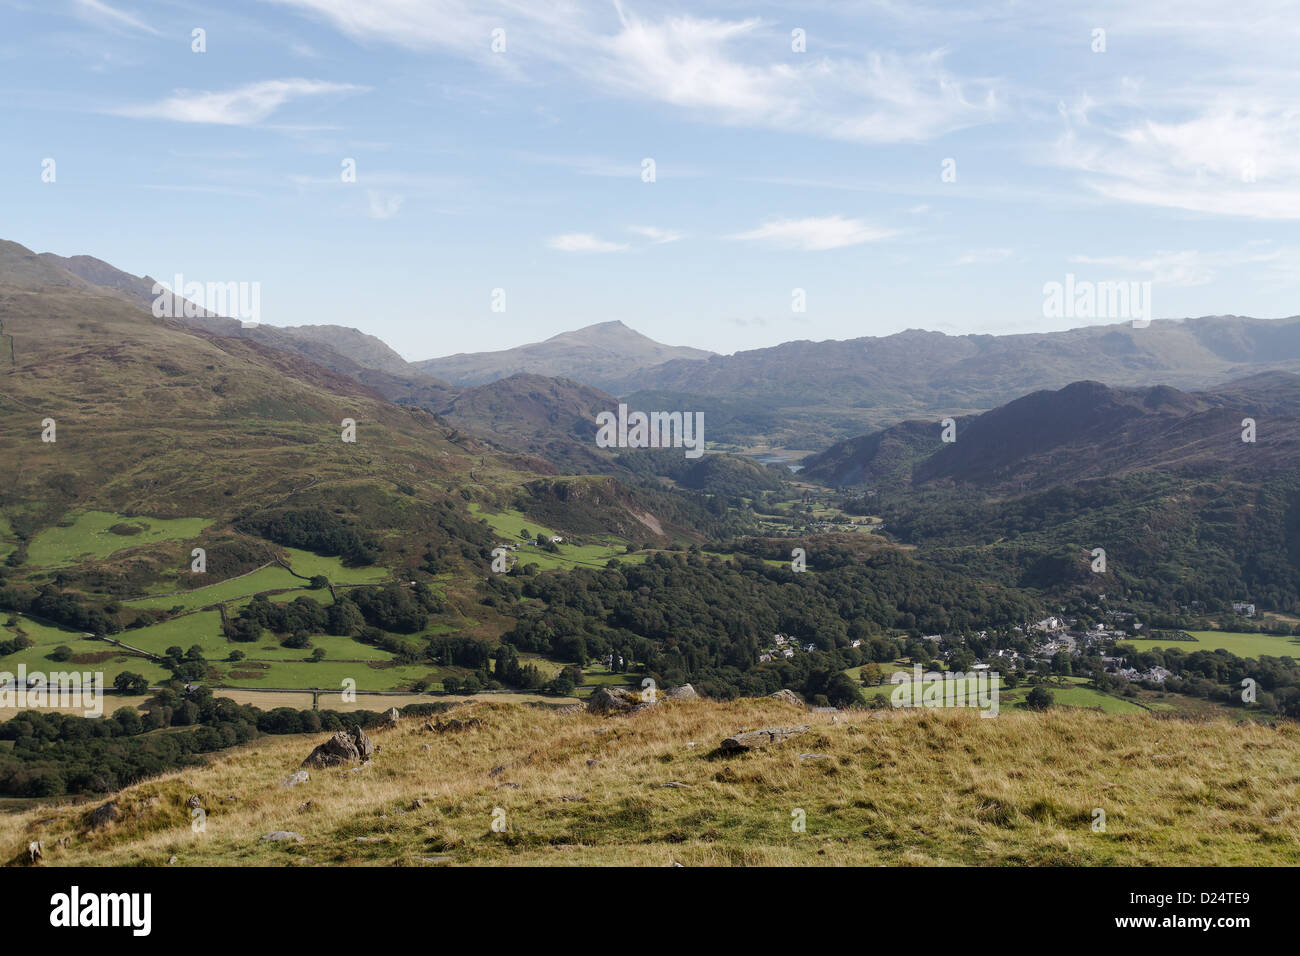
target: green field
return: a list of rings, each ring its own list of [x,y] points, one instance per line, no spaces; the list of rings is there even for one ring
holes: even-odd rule
[[[470,503],[468,507],[473,517],[485,519],[504,542],[519,543],[520,549],[512,554],[512,559],[521,565],[535,563],[543,570],[568,570],[577,567],[603,568],[610,559],[616,558],[623,562],[632,563],[645,561],[645,554],[626,554],[626,540],[607,535],[600,543],[581,545],[559,543],[559,553],[553,554],[525,544],[521,533],[524,529],[530,532],[529,540],[533,540],[540,534],[549,537],[557,535],[555,531],[537,523],[516,510],[510,509],[497,513],[487,512],[476,503]]]
[[[1086,678],[1067,678],[1071,686],[1044,685],[1054,697],[1054,706],[1063,707],[1098,708],[1109,714],[1127,714],[1142,713],[1144,708],[1130,701],[1084,686]],[[1014,688],[999,687],[999,710],[1023,709],[1023,703],[1031,688],[1023,685]],[[877,694],[882,694],[892,702],[895,689],[902,688],[901,700],[911,702],[912,687],[910,683],[895,685],[886,683],[882,685],[862,687],[863,695],[869,700]],[[976,690],[974,683],[968,679],[945,681],[945,698],[948,692],[948,684],[957,685],[952,692],[967,694],[967,707]]]
[[[1292,636],[1213,631],[1188,631],[1195,638],[1196,642],[1129,639],[1122,643],[1132,645],[1140,651],[1150,649],[1179,649],[1187,653],[1202,650],[1214,650],[1223,649],[1241,658],[1257,658],[1261,656],[1288,657],[1300,659],[1300,640]]]
[[[280,566],[269,566],[240,577],[226,580],[209,586],[175,594],[149,597],[126,602],[127,606],[163,610],[179,607],[185,610],[193,610],[274,589],[302,589],[306,583]]]
[[[283,547],[288,557],[288,563],[294,572],[308,578],[318,575],[324,575],[332,584],[353,586],[358,585],[375,585],[384,583],[392,574],[387,568],[380,566],[345,567],[338,556],[324,556],[292,547]]]
[[[245,575],[191,590],[168,595],[156,595],[126,602],[128,606],[164,610],[180,607],[187,611],[252,596],[265,591],[295,589],[296,593],[271,597],[277,600],[292,600],[300,594],[307,594],[319,603],[327,606],[331,600],[328,590],[313,591],[307,588],[306,578],[321,574],[337,585],[353,586],[383,583],[391,573],[384,567],[345,568],[338,557],[328,557],[286,547],[293,573],[277,565],[271,565]]]
[[[430,689],[441,689],[441,677],[450,671],[431,664],[373,667],[366,663],[327,660],[315,663],[302,660],[291,661],[253,662],[266,665],[253,667],[247,661],[220,665],[227,674],[220,684],[230,687],[304,688],[339,689],[345,677],[354,680],[358,690],[397,690],[415,680],[424,679],[432,682]]]
[[[104,558],[123,549],[169,540],[186,540],[196,538],[212,522],[205,518],[189,518],[169,519],[134,517],[98,511],[87,511],[74,516],[70,526],[49,528],[37,535],[29,547],[28,560],[32,566],[43,568],[67,567],[84,558]],[[119,534],[108,529],[116,526],[126,526],[138,529],[137,533]]]

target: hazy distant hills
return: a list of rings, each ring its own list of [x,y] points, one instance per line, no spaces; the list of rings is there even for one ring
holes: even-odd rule
[[[629,328],[620,321],[610,321],[557,335],[544,341],[495,352],[464,353],[413,363],[417,369],[457,385],[481,385],[519,373],[566,377],[588,385],[617,393],[641,370],[672,361],[691,361],[709,358],[713,353],[698,349],[663,345]]]
[[[297,355],[370,386],[389,400],[445,414],[460,426],[495,435],[502,447],[563,450],[563,465],[591,467],[594,450],[574,450],[571,418],[575,411],[594,409],[595,398],[572,391],[588,387],[601,393],[602,409],[620,395],[637,408],[703,411],[711,443],[825,449],[836,441],[912,419],[977,414],[1029,394],[1088,379],[1118,388],[1166,385],[1180,390],[1209,389],[1264,371],[1300,372],[1300,317],[1270,320],[1231,316],[1155,321],[1143,329],[1124,324],[1022,335],[949,335],[918,330],[842,341],[796,341],[727,356],[661,344],[613,320],[503,351],[459,354],[409,364],[377,337],[339,325],[241,327],[239,320],[209,315],[180,320],[218,335],[245,338]],[[43,285],[89,289],[146,306],[152,304],[152,278],[133,276],[91,256],[37,255],[12,242],[4,244],[9,273]],[[874,472],[885,471],[909,459],[905,431],[882,436]],[[525,379],[501,385],[517,375],[569,380],[549,386]],[[1268,395],[1254,390],[1242,400],[1266,402]],[[502,390],[495,396],[487,390],[460,398],[465,388]],[[518,420],[506,413],[513,401],[521,402]]]
[[[716,423],[712,437],[745,443],[761,439],[794,448],[822,448],[835,438],[915,417],[976,412],[995,407],[1027,393],[1089,379],[1115,386],[1169,385],[1185,389],[1209,387],[1270,368],[1300,373],[1300,316],[1276,321],[1223,316],[1176,321],[1159,319],[1143,329],[1125,325],[1095,326],[1060,332],[1003,336],[947,334],[912,330],[884,337],[822,342],[801,341],[697,361],[676,360],[635,374],[626,387],[655,393],[679,407],[708,407],[709,400],[722,397],[732,403],[748,402],[752,410],[746,418]]]
[[[911,485],[964,485],[992,491],[1017,492],[1088,479],[1159,470],[1187,474],[1262,477],[1300,468],[1300,376],[1277,372],[1254,376],[1211,391],[1187,393],[1167,386],[1133,389],[1113,388],[1091,381],[1077,382],[1056,391],[1037,391],[986,413],[956,419],[956,441],[943,443],[939,421],[911,421],[840,443],[806,460],[802,476],[836,485],[864,484],[891,487]],[[1247,416],[1256,419],[1256,442],[1242,442],[1242,422]]]

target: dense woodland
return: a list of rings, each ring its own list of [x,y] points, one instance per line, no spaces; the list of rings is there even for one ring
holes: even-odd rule
[[[933,633],[1014,627],[1031,619],[1039,610],[1030,598],[1009,589],[980,585],[958,575],[913,561],[895,549],[882,549],[859,560],[847,553],[821,556],[825,569],[800,573],[743,555],[729,561],[697,553],[656,554],[639,566],[614,562],[600,571],[578,570],[564,575],[506,576],[491,583],[503,593],[528,599],[506,605],[519,621],[502,639],[522,650],[544,653],[569,662],[582,662],[611,653],[640,662],[665,686],[689,681],[705,692],[724,698],[774,691],[783,687],[808,688],[832,680],[824,675],[871,660],[892,660],[900,650],[892,632]],[[779,632],[821,653],[802,652],[787,660],[760,663],[758,657]]]
[[[917,545],[925,560],[1005,585],[1061,594],[1082,586],[1158,611],[1172,612],[1195,601],[1214,612],[1244,599],[1270,610],[1293,613],[1300,607],[1300,489],[1293,478],[1252,485],[1229,480],[1194,480],[1154,472],[1013,497],[991,498],[977,492],[947,489],[881,494],[875,505],[889,533],[901,542]],[[1107,574],[1092,575],[1090,551],[1099,547],[1106,549]]]

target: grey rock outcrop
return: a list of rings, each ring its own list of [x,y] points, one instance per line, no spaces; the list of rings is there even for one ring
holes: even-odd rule
[[[328,740],[315,748],[300,766],[316,768],[338,766],[350,763],[359,763],[369,760],[375,752],[374,744],[360,727],[355,727],[351,730],[335,732]]]
[[[782,742],[805,733],[809,730],[808,724],[788,727],[772,727],[734,734],[720,742],[719,749],[725,753],[744,752]]]

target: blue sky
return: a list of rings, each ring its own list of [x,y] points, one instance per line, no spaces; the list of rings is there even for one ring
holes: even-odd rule
[[[440,0],[285,0],[212,4],[134,0],[0,0],[0,235],[41,251],[92,254],[138,275],[260,283],[263,323],[340,323],[381,336],[409,359],[516,345],[615,318],[662,341],[729,352],[797,339],[851,338],[920,327],[954,333],[1052,332],[1081,322],[1043,317],[1045,282],[1148,280],[1157,318],[1229,313],[1275,318],[1300,312],[1300,111],[1295,68],[1300,22],[1288,4],[1268,2],[870,3],[444,2]],[[506,312],[490,310],[495,288],[506,290]],[[206,53],[192,52],[194,28],[205,30]],[[805,290],[806,312],[792,310],[792,290]],[[343,182],[344,160],[356,160],[356,182]],[[55,160],[54,182],[42,182],[43,160]],[[654,159],[654,182],[643,181],[644,159]]]

